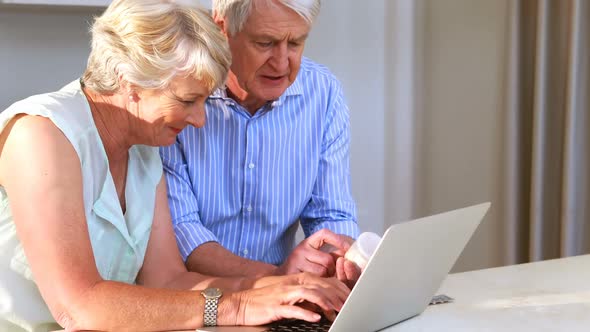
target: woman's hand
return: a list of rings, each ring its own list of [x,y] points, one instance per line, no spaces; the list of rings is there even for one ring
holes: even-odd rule
[[[249,287],[244,288],[242,289],[255,288],[260,288],[275,284],[290,285],[318,285],[324,287],[335,287],[340,289],[347,294],[351,291],[343,282],[339,282],[336,277],[326,278],[317,276],[306,272],[280,276],[269,276],[249,281]]]
[[[275,283],[265,287],[230,294],[221,300],[220,307],[219,325],[261,325],[283,319],[298,319],[313,322],[319,321],[321,317],[316,311],[321,311],[328,317],[334,317],[336,312],[340,310],[350,291],[344,284],[334,278],[327,279],[306,275],[301,276],[299,280],[289,279],[289,281],[295,284]]]

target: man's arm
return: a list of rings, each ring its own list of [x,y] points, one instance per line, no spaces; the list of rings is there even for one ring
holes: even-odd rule
[[[247,259],[234,254],[219,244],[217,238],[200,220],[198,203],[192,188],[190,177],[186,169],[191,165],[187,165],[181,143],[177,141],[173,146],[165,147],[160,150],[167,182],[169,206],[173,222],[176,239],[182,257],[189,271],[216,276],[231,276],[254,277],[273,274],[277,267],[273,265]]]
[[[340,242],[345,244],[332,252],[335,275],[342,281],[352,287],[360,275],[360,271],[352,262],[346,261],[343,257],[345,250],[359,235],[359,230],[356,220],[356,207],[351,193],[349,155],[350,133],[349,111],[344,98],[342,88],[339,82],[334,80],[329,92],[330,98],[329,105],[327,110],[321,154],[318,167],[318,173],[310,201],[303,211],[300,219],[305,235],[309,238],[321,231],[327,229],[338,235]],[[320,257],[322,253],[316,251],[316,253],[306,253],[307,257]],[[297,255],[298,246],[290,257]]]
[[[277,267],[273,265],[257,261],[247,259],[234,254],[216,242],[208,242],[196,248],[188,257],[186,261],[186,265],[189,271],[198,272],[204,274],[226,277],[234,276],[251,277],[260,277],[275,274]]]
[[[330,100],[326,116],[321,154],[319,162],[317,179],[313,189],[311,198],[301,215],[301,224],[307,238],[321,229],[328,229],[337,234],[342,234],[354,239],[358,237],[359,231],[356,221],[356,207],[351,193],[349,155],[350,131],[349,114],[341,86],[338,82],[335,80],[330,90]]]

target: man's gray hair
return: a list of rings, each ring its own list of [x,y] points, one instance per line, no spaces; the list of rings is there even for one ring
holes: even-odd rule
[[[297,13],[311,25],[319,13],[321,5],[321,0],[212,0],[213,8],[213,14],[226,19],[227,30],[230,35],[234,35],[242,30],[244,24],[247,20],[250,14],[254,1],[264,1],[271,2],[276,1],[291,9]]]

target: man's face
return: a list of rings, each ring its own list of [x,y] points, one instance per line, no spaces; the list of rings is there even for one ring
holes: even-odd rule
[[[233,86],[237,82],[240,88],[247,93],[247,99],[261,105],[267,101],[277,99],[296,79],[299,69],[306,39],[310,30],[310,25],[294,11],[277,2],[255,1],[249,17],[245,23],[242,30],[233,36],[227,35],[233,59],[231,70],[235,77],[234,83],[231,76],[227,84],[234,94],[238,94]]]

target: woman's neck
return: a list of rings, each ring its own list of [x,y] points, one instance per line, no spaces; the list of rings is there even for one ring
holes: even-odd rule
[[[132,123],[130,115],[126,108],[125,98],[118,94],[106,95],[97,93],[85,87],[84,91],[89,102],[92,116],[96,127],[110,163],[126,163],[130,147],[134,144],[131,133]]]

